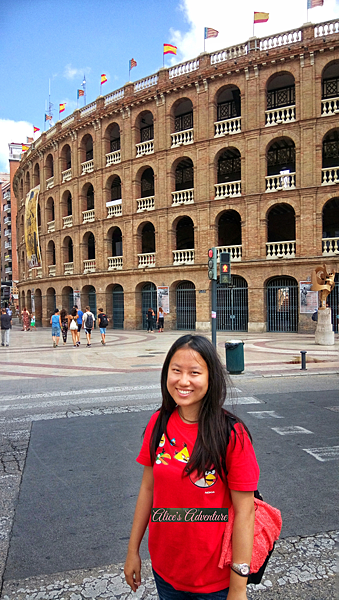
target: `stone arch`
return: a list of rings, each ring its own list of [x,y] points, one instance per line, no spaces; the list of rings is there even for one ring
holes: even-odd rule
[[[74,254],[73,241],[71,236],[67,235],[68,236],[65,236],[63,240],[62,245],[63,263],[73,263],[74,259]]]
[[[51,178],[54,176],[54,162],[53,155],[50,153],[49,153],[46,158],[45,166],[46,170],[46,180],[50,179]]]
[[[121,138],[120,127],[117,122],[112,122],[106,128],[104,137],[105,143],[105,153],[108,154],[119,151],[121,146]]]
[[[53,197],[48,197],[46,204],[46,217],[47,223],[49,223],[55,221],[55,205]]]
[[[40,170],[39,163],[37,163],[34,165],[33,174],[33,187],[35,187],[40,184]]]
[[[216,157],[216,173],[217,183],[224,183],[237,181],[241,181],[241,154],[239,150],[235,147],[228,147],[219,151]]]
[[[241,217],[237,211],[231,209],[224,211],[218,215],[217,221],[218,231],[218,247],[241,246],[242,242]]]
[[[61,164],[61,168],[62,174],[70,169],[71,169],[72,165],[71,146],[67,143],[62,147],[60,155]]]
[[[233,84],[229,84],[218,89],[215,95],[215,121],[222,121],[242,116],[241,115],[241,91],[237,86]]]
[[[83,137],[80,144],[80,149],[81,163],[87,162],[91,160],[93,160],[93,139],[92,134],[88,133],[83,136]]]
[[[46,254],[47,264],[49,266],[55,265],[56,263],[55,243],[54,242],[53,240],[50,240],[47,245],[47,250]]]
[[[176,250],[181,250],[194,249],[194,224],[190,216],[183,216],[177,219],[175,230],[176,230]]]
[[[146,110],[141,112],[137,115],[135,123],[136,139],[136,144],[149,141],[154,139],[154,119],[153,114],[150,110]]]
[[[94,232],[88,231],[84,234],[82,243],[83,249],[83,260],[93,260],[96,258],[95,253],[95,237],[93,233]]]

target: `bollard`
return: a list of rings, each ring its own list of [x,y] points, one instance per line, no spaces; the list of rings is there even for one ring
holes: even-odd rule
[[[306,370],[306,356],[307,352],[305,351],[300,351],[301,357],[301,370]]]

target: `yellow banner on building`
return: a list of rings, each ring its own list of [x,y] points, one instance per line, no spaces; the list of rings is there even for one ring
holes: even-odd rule
[[[41,255],[39,243],[38,231],[37,212],[39,192],[39,186],[30,191],[26,196],[25,209],[25,240],[27,260],[28,266],[30,269],[38,267],[41,267]]]

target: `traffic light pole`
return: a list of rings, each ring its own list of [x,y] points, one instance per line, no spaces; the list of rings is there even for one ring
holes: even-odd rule
[[[216,349],[216,325],[217,303],[217,282],[214,278],[212,281],[211,292],[211,323],[212,339],[212,343]]]

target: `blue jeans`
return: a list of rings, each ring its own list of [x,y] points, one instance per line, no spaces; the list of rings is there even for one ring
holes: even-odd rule
[[[159,599],[162,600],[226,600],[228,594],[229,588],[224,589],[216,592],[204,593],[199,593],[180,591],[175,589],[172,585],[168,583],[153,570],[153,573],[158,593]]]

